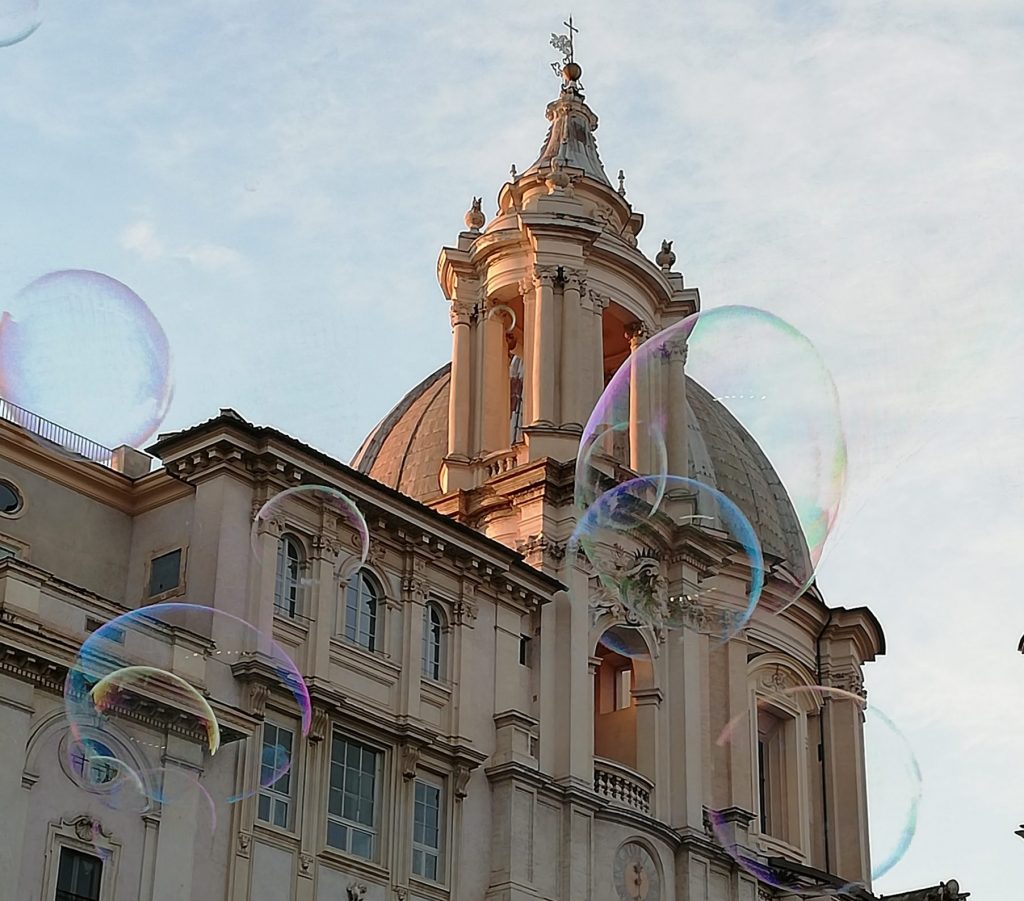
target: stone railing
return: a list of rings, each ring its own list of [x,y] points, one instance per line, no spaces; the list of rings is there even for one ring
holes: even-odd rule
[[[649,815],[651,796],[654,786],[652,782],[633,770],[617,762],[601,758],[594,758],[594,788],[595,792],[615,804],[633,809]]]
[[[518,448],[514,448],[490,454],[482,458],[480,462],[485,480],[491,478],[514,469],[518,464]]]

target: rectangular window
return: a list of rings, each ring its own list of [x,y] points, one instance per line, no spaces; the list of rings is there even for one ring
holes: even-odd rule
[[[290,828],[291,788],[292,767],[273,782],[275,772],[280,772],[289,761],[294,766],[292,754],[294,733],[288,729],[265,721],[264,726],[260,770],[260,786],[257,815],[259,819],[285,829]]]
[[[335,734],[332,739],[328,803],[327,844],[357,856],[372,860],[376,854],[378,773],[382,756],[380,752]]]
[[[521,635],[519,646],[519,664],[525,666],[531,666],[532,662],[531,657],[531,640],[529,636]]]
[[[180,578],[182,550],[178,549],[152,559],[150,564],[149,597],[155,597],[178,587]]]
[[[622,710],[632,706],[632,671],[631,667],[624,667],[615,671],[615,683],[614,687],[615,697],[615,710]]]
[[[442,810],[441,806],[442,792],[440,786],[417,778],[415,785],[415,793],[413,831],[413,852],[412,869],[413,873],[433,882],[443,882],[441,854],[442,822]]]
[[[769,835],[768,820],[767,783],[766,764],[766,750],[764,737],[758,736],[758,763],[759,797],[760,824],[761,834]]]
[[[102,861],[97,857],[64,847],[60,851],[56,896],[56,901],[99,901],[102,869]]]

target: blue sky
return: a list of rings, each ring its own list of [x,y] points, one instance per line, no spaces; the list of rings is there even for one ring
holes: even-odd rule
[[[575,10],[588,101],[601,118],[597,138],[609,173],[624,169],[629,200],[647,217],[639,245],[651,256],[670,237],[688,284],[699,285],[705,307],[744,302],[784,316],[811,338],[831,367],[841,395],[851,458],[849,492],[819,578],[833,604],[870,604],[886,626],[890,656],[867,668],[871,699],[899,724],[916,749],[926,780],[918,834],[906,858],[876,887],[887,893],[956,876],[976,899],[1000,898],[1024,876],[1024,845],[1011,831],[1024,820],[1022,688],[1024,659],[1014,651],[1024,623],[1018,592],[1024,509],[1022,388],[1024,183],[1018,156],[1024,141],[1024,19],[1015,0],[896,0],[864,3],[730,0],[683,5],[600,1]],[[482,194],[488,215],[511,164],[531,164],[546,132],[543,107],[557,92],[548,37],[564,18],[541,2],[390,5],[177,0],[166,4],[42,2],[43,25],[27,40],[0,50],[0,297],[55,268],[96,268],[132,286],[163,324],[175,356],[175,396],[163,429],[184,428],[229,405],[346,460],[399,396],[449,356],[449,318],[434,275],[439,248],[454,243],[472,196]]]

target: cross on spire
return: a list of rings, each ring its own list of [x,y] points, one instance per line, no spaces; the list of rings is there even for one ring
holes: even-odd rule
[[[568,29],[569,33],[568,40],[569,44],[568,55],[568,62],[574,62],[573,52],[574,54],[574,34],[580,30],[572,25],[573,21],[571,13],[568,20],[568,21],[563,23]]]
[[[567,21],[563,22],[568,30],[568,35],[563,34],[559,35],[554,33],[551,34],[551,45],[563,54],[563,61],[561,66],[557,63],[552,63],[552,66],[556,73],[560,73],[561,67],[567,65],[574,63],[574,35],[579,32],[579,29],[573,25],[573,19],[571,14]]]

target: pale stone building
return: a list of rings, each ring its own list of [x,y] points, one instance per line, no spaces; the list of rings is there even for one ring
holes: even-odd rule
[[[643,217],[608,180],[593,139],[597,123],[570,62],[559,97],[548,106],[549,133],[538,161],[502,187],[490,223],[475,204],[455,245],[442,250],[437,273],[451,310],[453,360],[411,390],[367,438],[350,466],[227,409],[204,424],[159,438],[146,455],[122,447],[103,464],[85,460],[83,439],[42,425],[7,405],[0,426],[0,802],[0,898],[12,901],[330,901],[365,898],[369,901],[617,901],[751,901],[776,897],[724,854],[708,826],[706,810],[723,810],[737,841],[761,858],[823,887],[870,879],[861,710],[854,702],[780,706],[758,717],[757,699],[784,687],[823,683],[861,692],[863,665],[885,651],[881,627],[868,609],[830,608],[814,587],[781,615],[760,615],[724,646],[698,627],[669,633],[624,628],[622,608],[598,599],[588,561],[566,549],[574,525],[573,478],[581,428],[610,375],[644,338],[699,308],[699,292],[685,283],[667,246],[653,263],[636,248]],[[224,744],[211,758],[193,719],[166,702],[127,703],[107,725],[109,751],[142,772],[184,770],[220,800],[257,784],[262,743],[293,748],[289,777],[219,810],[215,828],[204,836],[198,797],[128,811],[109,802],[109,774],[70,749],[61,691],[78,646],[99,625],[128,610],[168,599],[212,606],[255,623],[290,652],[309,685],[313,725],[303,738],[293,696],[260,669],[218,661],[210,633],[158,630],[125,654],[201,680],[222,725]],[[666,437],[670,471],[690,473],[722,490],[756,523],[776,564],[766,592],[777,590],[806,549],[795,514],[769,462],[742,427],[685,375],[682,349],[667,360],[662,385],[637,385],[636,410],[660,392],[670,411]],[[669,519],[664,545],[641,548],[668,593],[714,575],[726,605],[743,597],[746,572],[720,531],[675,528]],[[372,536],[366,564],[345,584],[333,578],[336,560],[353,554],[358,535],[325,504],[295,494],[249,539],[255,513],[271,496],[297,485],[331,485],[356,500]],[[617,479],[642,466],[649,452],[642,429],[634,428],[603,466]],[[731,719],[746,715],[742,739],[723,749],[714,739]],[[900,898],[964,898],[953,881]],[[188,671],[181,650],[206,667]]]

